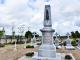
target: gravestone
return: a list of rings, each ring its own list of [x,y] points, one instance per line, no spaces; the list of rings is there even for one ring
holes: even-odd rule
[[[24,48],[26,48],[26,38],[25,40],[25,44]]]
[[[58,33],[56,32],[55,36],[56,34],[55,45],[55,46],[59,48],[60,50],[61,48],[61,46],[59,46],[59,39],[57,37]]]
[[[65,34],[67,35],[67,46],[71,46],[71,42],[69,38],[70,33],[69,35],[69,33]]]
[[[32,45],[36,45],[36,41],[35,34],[36,36],[35,31],[33,35],[34,35],[32,42]]]
[[[55,46],[59,46],[59,39],[57,37],[58,33],[56,32],[55,36],[56,34],[55,45]]]
[[[14,51],[17,51],[16,46],[16,40],[15,42],[15,46]]]
[[[53,30],[52,27],[51,14],[51,9],[50,5],[45,5],[44,16],[44,28],[39,30],[42,32],[42,42],[41,46],[40,46],[37,54],[32,57],[32,60],[40,60],[38,59],[42,60],[44,59],[53,60],[61,60],[61,54],[60,53],[56,53],[56,48],[54,44],[53,43],[53,32],[55,32],[54,28]]]
[[[69,35],[69,33],[65,34],[69,37],[66,39],[67,44],[68,45],[64,47],[67,49],[75,49],[71,44],[71,40],[69,38],[70,33]]]

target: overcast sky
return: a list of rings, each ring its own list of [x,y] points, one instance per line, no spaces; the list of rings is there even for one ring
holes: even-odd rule
[[[6,32],[6,35],[11,35],[12,33],[11,26],[13,25],[10,23],[15,22],[15,31],[16,33],[14,34],[18,35],[19,34],[18,30],[19,32],[18,28],[22,25],[24,24],[25,25],[24,28],[24,34],[28,29],[28,27],[30,27],[30,31],[34,32],[35,30],[40,36],[41,34],[40,29],[44,28],[43,27],[44,14],[44,10],[45,4],[47,1],[51,6],[51,14],[52,24],[52,28],[55,29],[54,35],[56,31],[59,35],[66,35],[67,32],[76,31],[77,29],[80,33],[80,0],[0,0],[0,29],[1,31],[3,26],[4,27]]]

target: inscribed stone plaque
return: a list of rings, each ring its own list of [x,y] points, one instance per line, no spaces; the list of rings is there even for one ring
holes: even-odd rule
[[[36,43],[35,39],[33,39],[33,43]]]
[[[70,40],[69,41],[68,39],[67,44],[70,44]]]
[[[58,40],[55,40],[55,43],[58,43]]]
[[[52,33],[50,32],[43,32],[43,44],[52,44]]]

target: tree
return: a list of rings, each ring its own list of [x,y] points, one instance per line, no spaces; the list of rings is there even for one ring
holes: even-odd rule
[[[2,33],[4,32],[0,30],[0,39],[2,37],[4,33]]]
[[[75,33],[72,31],[71,34],[72,37],[75,38],[77,37]]]
[[[79,34],[80,34],[78,31],[75,31],[76,37],[79,38]]]
[[[31,32],[32,31],[28,31],[25,33],[25,37],[28,38],[32,38],[33,36]]]
[[[38,34],[34,36],[37,38],[40,36]]]
[[[33,36],[31,32],[32,31],[26,31],[25,36],[25,38],[28,38],[27,42],[31,42],[31,39]]]

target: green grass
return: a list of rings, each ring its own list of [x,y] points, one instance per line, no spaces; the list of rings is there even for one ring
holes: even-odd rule
[[[42,38],[42,36],[39,36],[39,38]]]

